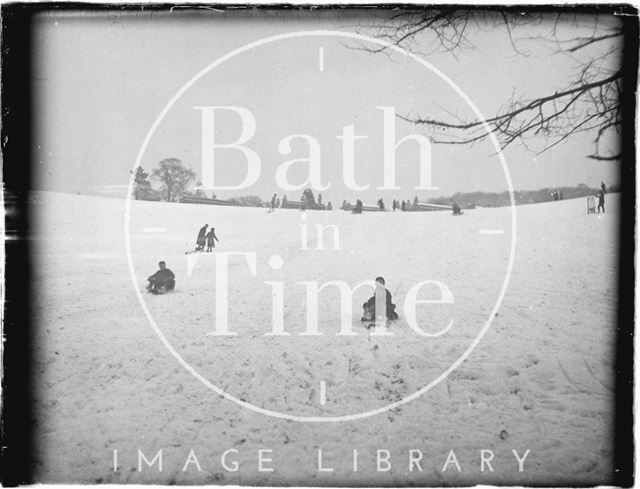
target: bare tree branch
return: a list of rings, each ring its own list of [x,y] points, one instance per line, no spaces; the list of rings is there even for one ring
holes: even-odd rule
[[[521,38],[555,46],[555,53],[566,55],[576,66],[575,73],[563,90],[525,99],[514,95],[487,121],[436,118],[405,115],[398,116],[405,121],[431,128],[433,142],[445,144],[474,144],[494,132],[503,149],[517,141],[522,144],[529,138],[543,138],[547,142],[542,152],[554,147],[578,133],[594,132],[595,151],[590,158],[608,161],[616,159],[619,154],[600,154],[600,145],[612,131],[618,133],[621,125],[621,109],[620,104],[622,73],[620,64],[622,44],[622,25],[617,19],[609,19],[597,14],[587,16],[560,12],[553,14],[535,13],[521,13],[511,10],[497,12],[473,9],[440,8],[442,9],[395,11],[386,21],[365,28],[373,30],[374,36],[413,52],[419,52],[425,48],[447,52],[455,57],[459,51],[473,47],[471,37],[489,29],[503,28],[512,48],[517,55],[529,56],[529,52],[520,47],[514,35],[516,30],[521,29],[528,32],[551,20],[551,28],[547,35]],[[389,48],[368,49],[372,52],[386,52]],[[468,30],[470,25],[475,26],[475,31]]]

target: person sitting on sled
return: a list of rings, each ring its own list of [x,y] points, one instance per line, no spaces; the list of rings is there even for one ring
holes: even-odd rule
[[[386,318],[389,320],[394,320],[398,319],[398,315],[395,311],[396,305],[392,303],[392,297],[390,292],[385,286],[385,281],[383,277],[376,277],[376,290],[373,297],[363,304],[364,315],[363,316],[362,321],[370,321],[375,320],[376,310],[375,312],[376,296],[381,293],[385,293],[386,299]]]
[[[163,261],[159,261],[159,270],[148,278],[147,290],[152,293],[163,293],[174,289],[175,285],[175,275],[170,269],[166,268],[166,263]]]

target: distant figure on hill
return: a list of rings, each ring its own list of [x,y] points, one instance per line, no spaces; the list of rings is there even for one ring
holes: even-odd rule
[[[274,193],[270,202],[270,212],[274,212],[276,206],[277,196],[275,193]]]
[[[363,305],[363,314],[362,321],[376,321],[376,313],[375,309],[376,303],[376,295],[382,294],[386,297],[385,308],[386,319],[390,320],[394,320],[398,319],[398,315],[395,311],[396,306],[392,301],[392,296],[388,289],[386,289],[384,277],[376,277],[376,290],[373,296],[366,301]]]
[[[600,213],[600,209],[602,209],[602,213],[605,213],[605,193],[603,189],[601,189],[598,194],[598,213]]]
[[[215,241],[219,241],[216,235],[215,234],[215,228],[213,227],[212,226],[209,232],[206,236],[207,248],[206,252],[211,252],[214,247],[215,249]]]
[[[159,270],[148,278],[147,290],[151,293],[158,294],[162,294],[174,289],[175,287],[175,276],[173,272],[167,268],[164,261],[159,261]]]
[[[378,204],[380,211],[384,211],[385,209],[384,203],[382,198],[380,198],[377,203],[379,203]]]
[[[453,211],[453,215],[462,215],[463,213],[460,208],[458,204],[455,202],[454,201],[452,207]]]
[[[601,185],[601,189],[603,193],[606,193],[606,186],[604,182],[602,180]]]
[[[208,224],[205,224],[199,231],[196,242],[196,251],[200,251],[203,250],[206,243],[206,236],[207,232]]]
[[[363,210],[363,205],[361,200],[359,199],[357,199],[355,206],[352,212],[352,213],[357,214],[362,214]]]

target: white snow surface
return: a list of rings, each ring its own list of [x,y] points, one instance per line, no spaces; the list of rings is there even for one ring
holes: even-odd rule
[[[506,276],[512,222],[509,208],[468,210],[458,218],[448,212],[351,214],[344,212],[296,211],[192,205],[133,201],[131,209],[131,254],[137,286],[131,280],[125,245],[125,204],[122,200],[34,191],[35,230],[33,234],[36,327],[35,338],[37,480],[49,483],[114,483],[300,485],[397,485],[516,484],[561,485],[606,483],[612,479],[614,374],[616,330],[619,209],[617,195],[607,195],[607,214],[587,216],[585,199],[519,206],[515,260],[509,285],[496,317],[476,348],[448,377],[418,398],[371,417],[334,423],[307,423],[267,416],[222,398],[189,373],[163,345],[146,317],[136,295],[162,259],[177,275],[177,290],[162,296],[143,295],[150,312],[166,339],[194,370],[230,395],[264,409],[295,416],[324,417],[349,415],[382,408],[409,396],[434,380],[464,353],[489,318]],[[360,323],[361,305],[372,293],[365,286],[353,294],[353,336],[338,336],[342,313],[337,292],[329,288],[319,294],[319,336],[301,336],[307,324],[305,286],[295,282],[342,280],[351,285],[383,275],[402,319],[390,325],[388,337],[373,337]],[[220,241],[215,252],[256,252],[256,276],[242,259],[229,259],[229,326],[238,336],[217,338],[206,334],[214,330],[216,273],[213,255],[198,255],[192,274],[187,274],[187,250],[193,249],[197,230],[205,223],[215,226]],[[439,337],[421,337],[407,325],[403,305],[410,287],[425,280],[438,280],[451,288],[455,304],[422,304],[416,311],[422,330],[435,333],[454,319],[452,329]],[[264,282],[283,282],[285,327],[290,336],[271,336],[272,287]],[[325,250],[317,250],[316,225],[336,224],[340,233],[339,250],[332,250],[331,230],[325,233]],[[163,468],[138,471],[138,449],[150,460],[162,448]],[[270,449],[272,473],[257,470],[259,449]],[[228,457],[239,462],[238,472],[225,471],[219,457],[228,449],[238,450]],[[376,471],[376,450],[389,450],[391,470]],[[421,470],[409,471],[409,450],[422,450]],[[493,451],[492,470],[481,471],[480,450]],[[443,467],[452,448],[462,471]],[[273,254],[283,258],[282,270],[273,270],[267,263]],[[192,448],[202,470],[184,465]],[[521,473],[512,450],[528,455]],[[302,225],[309,231],[308,251],[301,246]],[[323,466],[335,469],[331,472],[318,471],[318,449],[323,453]],[[481,229],[502,229],[504,234],[482,234]],[[353,450],[358,450],[358,471],[353,471]],[[321,382],[326,386],[326,403],[320,402]],[[118,471],[113,470],[113,451],[118,450]],[[435,291],[424,288],[421,299]]]

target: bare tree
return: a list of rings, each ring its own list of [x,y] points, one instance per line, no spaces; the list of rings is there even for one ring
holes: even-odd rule
[[[256,207],[262,207],[264,203],[260,197],[256,195],[248,195],[244,196],[241,196],[237,198],[241,206]]]
[[[408,114],[399,115],[402,119],[432,129],[434,143],[472,144],[487,137],[491,131],[495,134],[503,149],[517,141],[526,145],[529,138],[542,138],[545,143],[542,152],[564,141],[574,134],[586,132],[593,134],[593,153],[588,157],[600,160],[616,160],[622,157],[618,149],[606,148],[612,134],[620,134],[622,119],[622,55],[625,22],[612,14],[593,13],[589,15],[572,13],[568,10],[552,12],[520,12],[513,10],[491,10],[444,8],[441,9],[394,11],[378,22],[364,26],[363,30],[393,45],[421,54],[445,51],[456,57],[460,51],[474,48],[473,40],[484,31],[502,29],[516,54],[526,56],[530,54],[522,44],[532,40],[552,47],[552,54],[567,56],[577,68],[563,89],[533,97],[514,93],[487,121],[461,119],[455,116],[447,118],[434,118]],[[389,53],[389,48],[362,48],[369,51]],[[515,32],[522,32],[526,37],[516,38]],[[532,31],[538,32],[536,36],[530,36]]]
[[[184,166],[180,160],[175,158],[167,158],[159,162],[159,167],[153,170],[151,176],[159,181],[162,185],[161,189],[167,202],[175,202],[180,200],[190,184],[196,177],[195,172],[190,168]]]

